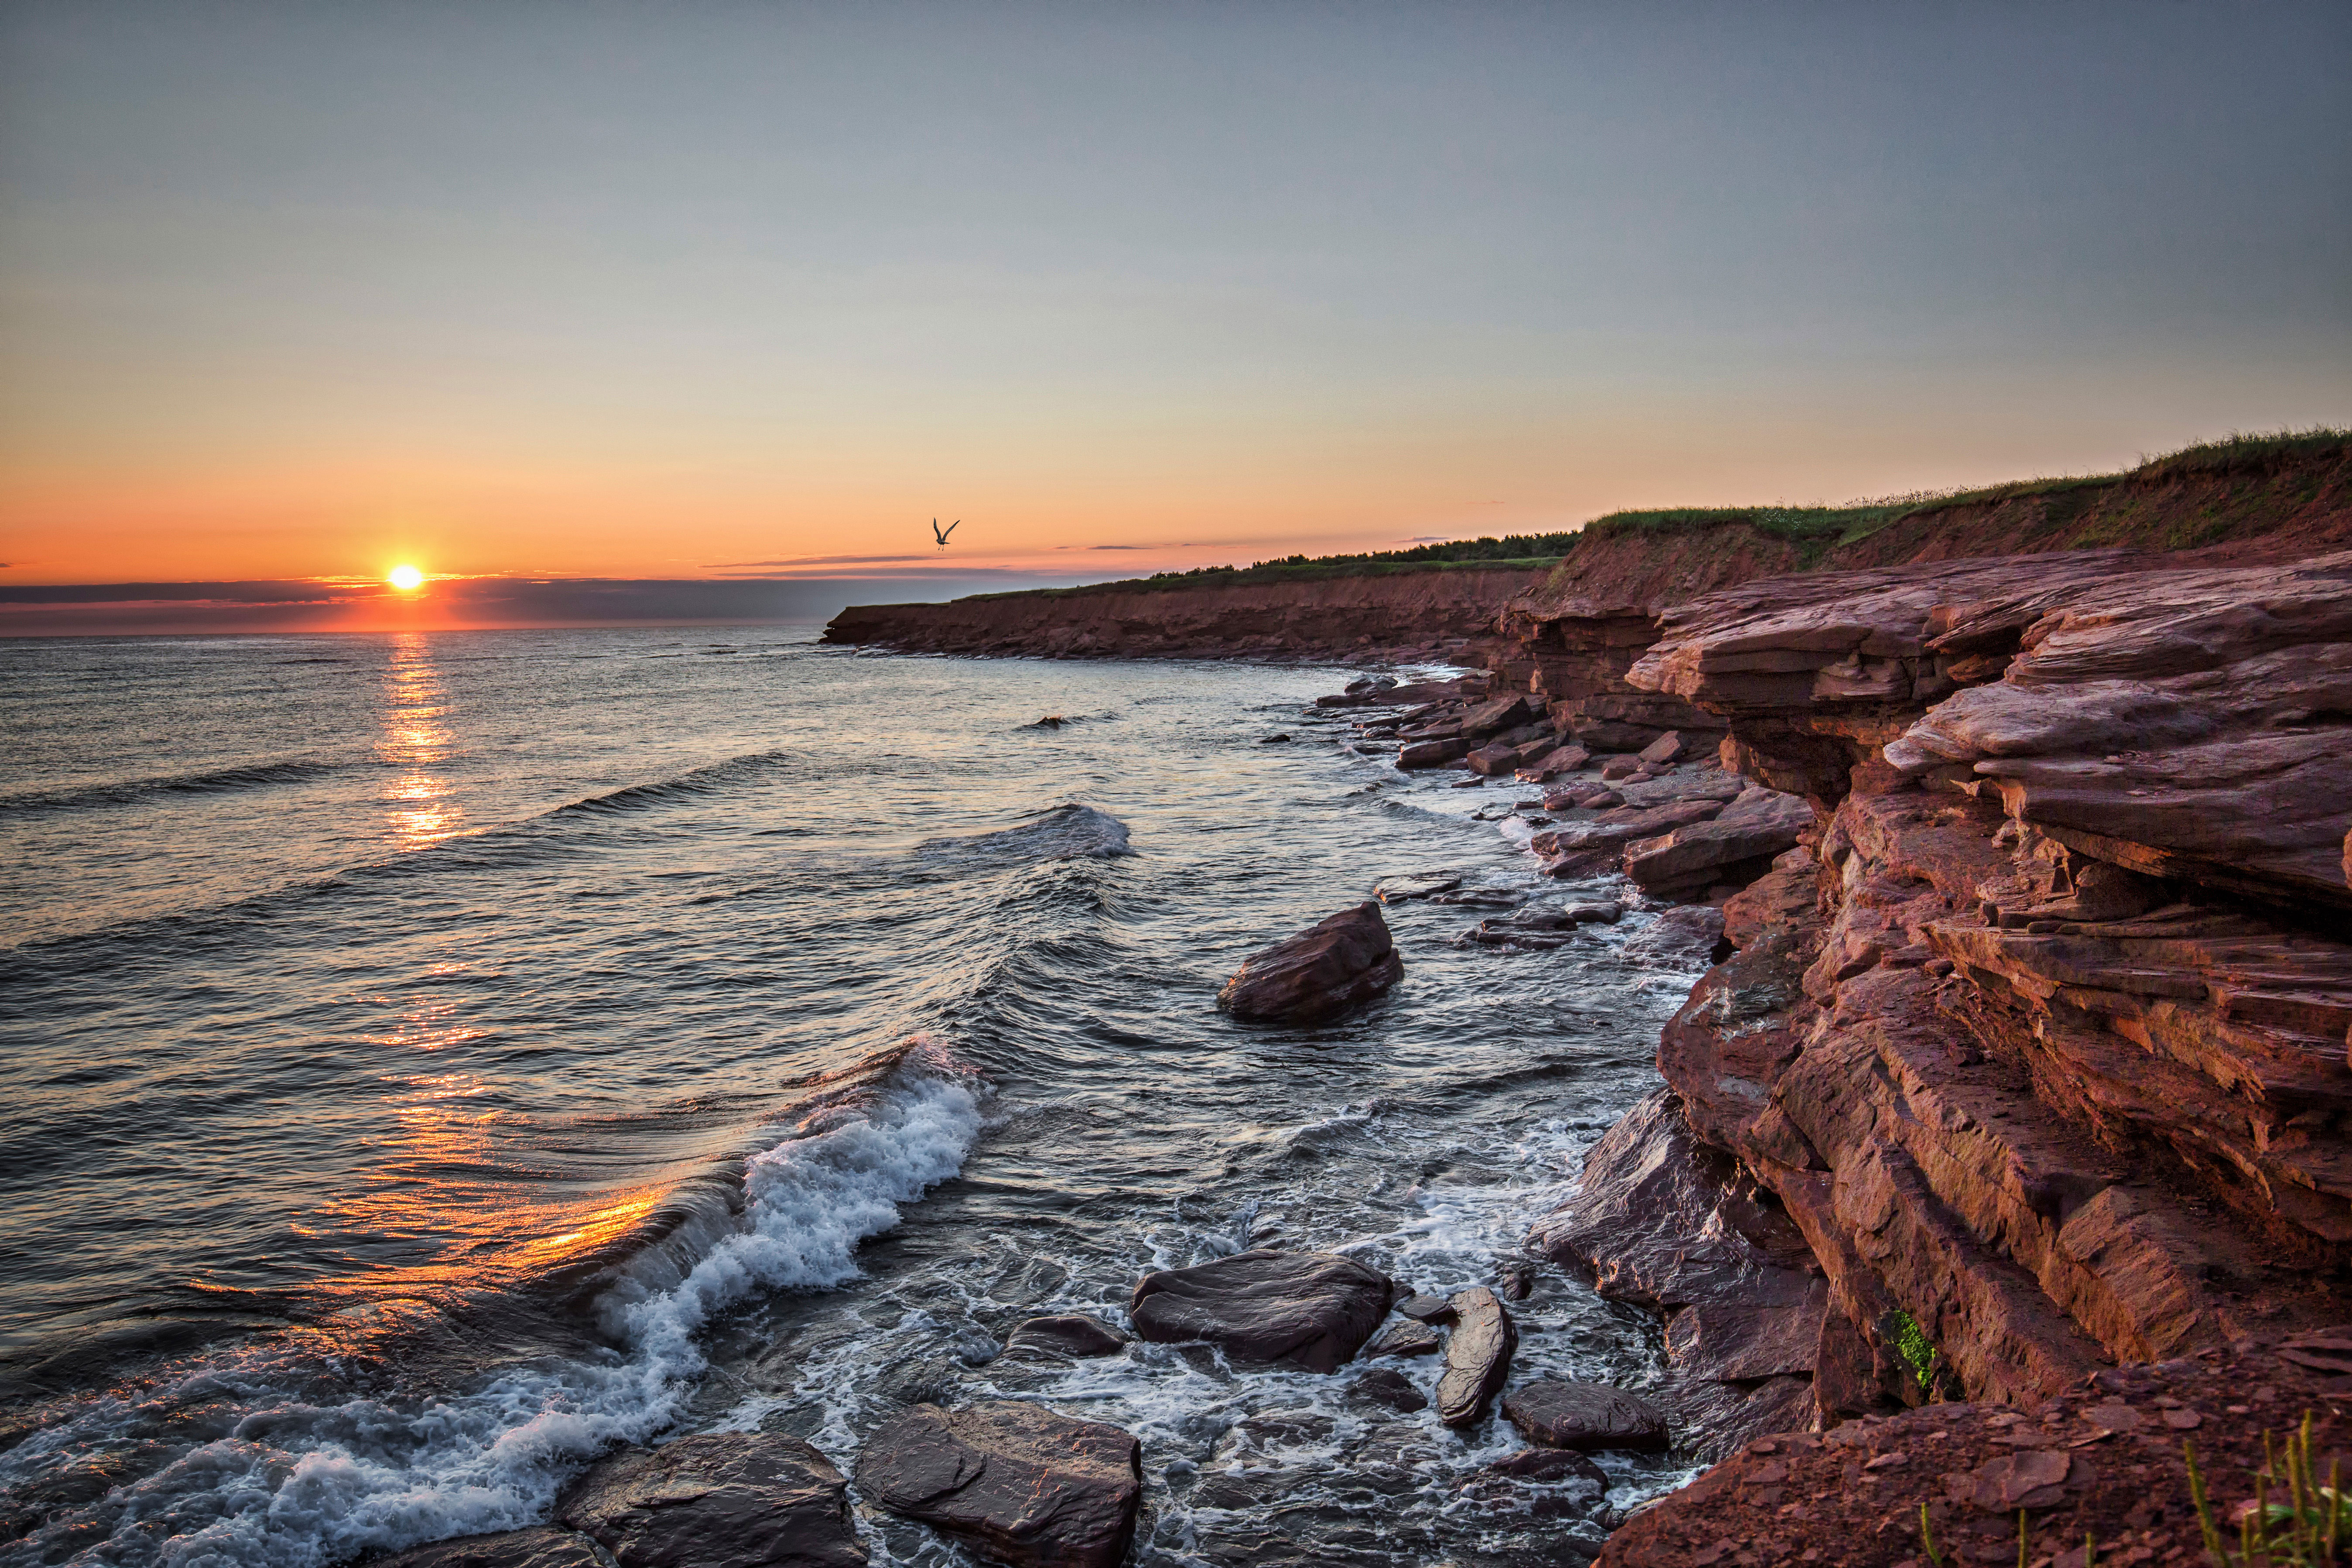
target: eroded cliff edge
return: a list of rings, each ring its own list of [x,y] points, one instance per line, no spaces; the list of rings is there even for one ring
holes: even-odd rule
[[[1535,1243],[1617,1294],[1663,1310],[1678,1376],[1716,1381],[1760,1407],[1721,1435],[1735,1443],[1764,1425],[1831,1426],[1945,1397],[2035,1406],[2112,1366],[2244,1352],[2344,1322],[2352,1223],[2352,551],[2273,564],[2216,564],[2101,550],[1756,580],[1670,609],[1628,684],[1691,702],[1728,728],[1726,756],[1757,782],[1806,796],[1815,828],[1725,907],[1727,953],[1663,1034],[1658,1058],[1669,1089],[1597,1148],[1580,1196],[1536,1229]],[[1629,1198],[1679,1160],[1672,1204],[1624,1224]],[[1798,1268],[1751,1245],[1785,1216],[1811,1252]],[[1735,1163],[1711,1175],[1676,1140]]]

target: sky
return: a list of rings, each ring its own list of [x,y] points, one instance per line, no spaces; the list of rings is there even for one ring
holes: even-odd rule
[[[827,606],[1573,525],[1618,507],[1843,500],[2115,467],[2225,432],[2352,421],[2352,8],[2324,4],[1744,5],[730,3],[0,0],[0,631],[88,628],[99,605],[150,605],[155,625],[360,624],[397,563],[432,574],[424,598],[488,619]]]

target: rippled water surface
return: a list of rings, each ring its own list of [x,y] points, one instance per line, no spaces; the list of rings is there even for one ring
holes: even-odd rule
[[[995,1353],[1025,1316],[1083,1310],[1118,1321],[1139,1274],[1257,1245],[1349,1250],[1424,1290],[1492,1282],[1600,1131],[1651,1084],[1654,1039],[1704,960],[1643,911],[1542,953],[1455,946],[1478,911],[1414,903],[1390,911],[1407,972],[1370,1010],[1317,1028],[1243,1027],[1214,1010],[1215,988],[1246,953],[1412,869],[1531,888],[1531,863],[1471,810],[1496,798],[1352,752],[1347,717],[1301,711],[1346,671],[1217,665],[976,661],[856,656],[770,628],[0,643],[0,1563],[327,1564],[418,1541],[530,1522],[600,1446],[719,1426],[802,1434],[849,1468],[863,1434],[912,1400],[1018,1396],[1127,1426],[1143,1438],[1149,1504],[1137,1559],[1152,1565],[1276,1561],[1313,1549],[1402,1563],[1575,1560],[1601,1524],[1479,1471],[1518,1443],[1499,1422],[1460,1436],[1366,1402],[1352,1377],[1233,1366],[1196,1347],[1132,1345],[1120,1357],[1046,1366]],[[1522,1373],[1654,1376],[1654,1330],[1549,1269],[1519,1311]],[[877,1563],[968,1562],[921,1530],[860,1510]],[[1611,1458],[1621,1505],[1658,1477]]]

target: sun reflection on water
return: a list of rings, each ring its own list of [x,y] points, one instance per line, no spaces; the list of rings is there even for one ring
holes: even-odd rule
[[[420,848],[457,835],[463,827],[463,811],[450,799],[448,782],[440,771],[451,750],[445,690],[439,669],[432,660],[429,640],[423,633],[396,634],[384,679],[385,709],[379,756],[402,773],[386,795],[387,822],[396,846],[404,850]]]

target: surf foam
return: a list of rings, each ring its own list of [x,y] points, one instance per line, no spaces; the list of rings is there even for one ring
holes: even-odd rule
[[[901,1208],[959,1171],[981,1124],[984,1084],[936,1047],[919,1047],[884,1090],[751,1159],[743,1228],[717,1241],[674,1287],[608,1303],[605,1317],[622,1327],[625,1346],[603,1361],[547,1363],[500,1372],[468,1391],[409,1401],[358,1396],[319,1403],[318,1369],[281,1351],[257,1351],[200,1367],[135,1397],[102,1400],[0,1456],[0,1491],[14,1491],[81,1456],[217,1402],[226,1405],[203,1440],[154,1472],[0,1552],[0,1563],[45,1561],[69,1537],[82,1543],[73,1562],[192,1568],[318,1568],[368,1550],[395,1550],[432,1540],[520,1527],[542,1520],[577,1463],[614,1443],[644,1441],[672,1424],[707,1363],[696,1336],[716,1315],[761,1290],[826,1290],[856,1277],[858,1244],[898,1222]]]

